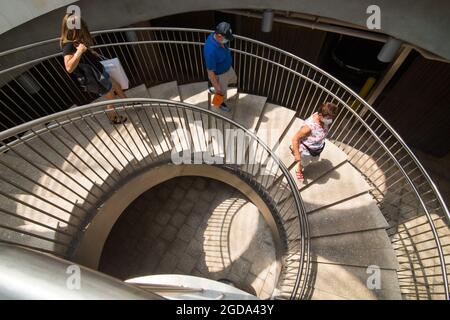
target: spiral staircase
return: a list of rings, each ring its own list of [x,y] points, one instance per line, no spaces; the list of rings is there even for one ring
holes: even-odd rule
[[[201,46],[208,30],[137,28],[133,29],[98,32],[97,47],[103,54],[120,57],[134,87],[125,92],[128,99],[113,101],[116,112],[127,114],[129,121],[124,125],[112,126],[106,118],[105,106],[112,103],[100,99],[91,104],[70,108],[30,122],[19,123],[1,133],[0,178],[0,242],[10,246],[21,246],[58,256],[95,269],[106,237],[122,211],[140,192],[176,176],[205,174],[244,191],[263,214],[277,246],[278,273],[273,299],[448,299],[448,211],[431,180],[402,140],[374,110],[337,80],[305,61],[271,46],[239,36],[233,45],[235,68],[240,77],[237,87],[228,91],[230,114],[211,106],[201,56]],[[304,184],[295,179],[295,162],[289,150],[291,139],[306,117],[322,102],[335,102],[341,108],[319,160],[306,167]],[[28,65],[41,73],[28,72],[36,81],[50,73],[61,89],[54,88],[52,100],[57,102],[59,93],[69,108],[84,94],[77,97],[68,77],[59,82],[61,63],[58,56],[36,60]],[[223,133],[228,129],[241,133],[247,139],[228,162],[233,138],[213,136],[211,128]],[[192,159],[201,159],[199,164],[173,164],[174,156],[184,152]],[[124,35],[127,30],[137,32],[139,41],[129,43]],[[207,153],[217,161],[211,164],[197,155]],[[18,66],[2,70],[2,75],[18,71]],[[139,183],[142,191],[131,191]]]

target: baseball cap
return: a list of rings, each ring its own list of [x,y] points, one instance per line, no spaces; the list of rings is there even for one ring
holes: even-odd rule
[[[220,34],[230,41],[233,40],[233,36],[231,27],[229,23],[225,22],[222,22],[217,25],[215,32]]]

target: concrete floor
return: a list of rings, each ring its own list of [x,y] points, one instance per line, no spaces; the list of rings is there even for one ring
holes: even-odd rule
[[[170,180],[144,193],[129,206],[115,224],[104,247],[100,264],[100,271],[124,280],[135,277],[156,274],[181,274],[198,276],[216,280],[223,279],[231,280],[235,285],[264,299],[270,298],[276,283],[277,273],[274,243],[269,229],[258,210],[245,196],[229,186],[214,180],[196,177],[182,177]]]

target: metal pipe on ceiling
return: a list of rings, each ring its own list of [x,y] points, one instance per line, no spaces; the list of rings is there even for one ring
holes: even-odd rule
[[[343,22],[338,22],[342,25],[337,25],[329,23],[335,20],[326,18],[310,16],[303,14],[289,12],[286,17],[279,16],[275,15],[274,20],[276,22],[293,25],[329,32],[341,34],[386,43],[390,38],[390,36],[379,33],[366,31],[355,27],[350,27],[350,24]],[[411,47],[420,53],[426,59],[438,61],[446,63],[450,63],[450,61],[444,58],[438,56],[426,50],[408,43],[403,43],[403,46]],[[238,15],[260,19],[263,19],[263,14],[252,11],[238,10],[220,10],[221,12]]]

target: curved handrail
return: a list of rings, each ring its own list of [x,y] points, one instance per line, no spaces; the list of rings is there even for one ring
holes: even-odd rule
[[[331,75],[310,63],[288,52],[256,40],[236,35],[236,41],[232,45],[232,50],[239,59],[240,67],[247,73],[263,71],[266,64],[265,74],[268,78],[267,65],[270,65],[271,71],[269,85],[272,84],[272,77],[275,72],[275,82],[279,79],[280,83],[274,83],[272,92],[284,90],[283,96],[287,91],[287,86],[283,87],[281,81],[278,77],[278,71],[287,72],[298,81],[305,81],[316,89],[309,88],[304,98],[305,83],[301,90],[300,101],[313,92],[312,99],[319,101],[323,94],[337,101],[345,109],[341,113],[344,119],[348,114],[360,124],[384,151],[411,189],[423,209],[436,244],[437,253],[439,257],[445,297],[450,298],[445,256],[440,240],[439,234],[429,208],[415,182],[419,178],[411,176],[412,170],[408,173],[401,160],[408,159],[420,173],[420,179],[424,179],[435,198],[444,217],[444,221],[448,224],[450,220],[450,213],[442,197],[431,178],[417,158],[397,132],[392,128],[382,116],[347,86]],[[92,32],[104,41],[103,36],[107,37],[106,41],[95,46],[100,49],[108,49],[116,47],[129,49],[136,46],[140,49],[140,45],[150,45],[153,50],[155,45],[162,45],[165,53],[175,56],[172,51],[176,49],[176,56],[186,58],[184,48],[189,46],[200,47],[204,44],[201,36],[206,36],[212,30],[179,28],[140,27],[136,28],[113,29]],[[269,100],[285,102],[279,103],[300,113],[306,108],[298,109],[299,105],[295,106],[292,100],[296,97],[299,84],[295,89],[295,84],[290,84],[288,98],[279,98],[279,94],[266,94],[266,79],[262,80],[264,85],[251,83],[251,79],[241,79],[241,90],[251,89],[253,93],[269,96]],[[46,41],[21,47],[0,53],[0,58],[59,40],[52,39]],[[154,37],[143,37],[137,41],[120,40],[117,35],[128,32],[141,32],[146,35],[154,35]],[[55,55],[50,55],[0,71],[0,75],[22,67],[28,66]],[[392,152],[386,142],[390,139],[394,140],[396,145],[401,147],[397,150]],[[180,72],[186,70],[195,72],[194,68],[199,66],[190,66],[186,64],[179,68]],[[378,128],[384,129],[382,134],[389,134],[389,138],[385,142],[377,132]],[[165,71],[169,78],[174,78],[171,61],[167,60],[170,72]],[[177,47],[164,46],[170,44],[184,47],[181,55]],[[400,158],[396,155],[400,152],[405,152],[406,156]],[[130,70],[137,69],[136,65],[130,66]],[[358,140],[352,147],[357,149]],[[252,66],[252,59],[256,59],[254,64],[258,66]],[[241,57],[245,57],[244,62],[241,64]],[[204,67],[200,60],[200,70]],[[310,102],[305,112],[311,108]],[[180,33],[179,37],[174,36],[176,32]],[[204,75],[197,72],[201,79]],[[177,71],[177,67],[174,63],[173,68]],[[299,65],[303,68],[299,72]],[[355,128],[354,123],[350,129]],[[247,56],[249,60],[247,65]]]
[[[136,98],[129,98],[125,99],[118,99],[111,101],[103,101],[73,108],[53,114],[22,124],[10,129],[0,132],[0,141],[11,141],[2,144],[0,154],[9,150],[13,150],[16,146],[53,130],[69,124],[84,117],[91,117],[97,114],[104,115],[106,106],[111,106],[119,112],[129,110],[135,111],[136,107],[153,109],[162,108],[172,108],[192,111],[202,115],[206,115],[212,119],[218,119],[230,125],[230,128],[236,128],[241,130],[269,155],[270,159],[275,163],[275,167],[281,171],[283,179],[287,180],[288,188],[293,198],[297,219],[300,221],[301,249],[299,268],[292,297],[301,296],[306,289],[309,266],[309,231],[305,208],[293,178],[284,164],[278,157],[257,135],[250,131],[240,124],[222,115],[200,107],[181,102],[158,99]],[[89,220],[81,223],[81,230],[85,226],[89,224]],[[31,132],[19,138],[17,137],[26,132]],[[38,127],[42,129],[34,129]],[[65,123],[61,122],[63,119]]]

